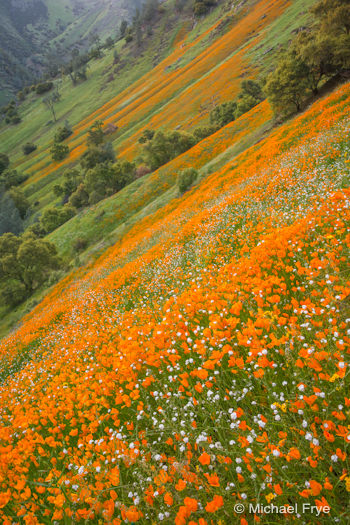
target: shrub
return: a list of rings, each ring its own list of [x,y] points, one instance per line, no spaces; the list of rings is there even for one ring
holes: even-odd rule
[[[151,173],[152,170],[147,166],[145,165],[141,165],[137,167],[136,172],[136,178],[140,178],[150,173]]]
[[[22,190],[18,188],[14,187],[10,189],[9,194],[11,197],[14,203],[20,214],[22,220],[23,219],[24,219],[30,207],[30,204],[28,200],[25,196]]]
[[[216,125],[221,128],[222,127],[235,120],[236,116],[237,104],[235,101],[228,101],[221,104],[213,109],[210,114],[210,121],[212,125]]]
[[[167,132],[159,131],[143,146],[143,158],[146,164],[150,166],[153,171],[168,162],[172,159],[178,156],[194,146],[196,142],[195,138],[191,135],[187,133],[178,131],[169,131]]]
[[[54,137],[54,142],[56,143],[60,143],[64,141],[67,138],[72,135],[73,131],[68,122],[65,122],[65,125],[62,127],[58,128],[58,129]]]
[[[198,171],[193,168],[188,168],[183,171],[180,174],[178,178],[178,187],[181,194],[185,193],[193,184],[197,178],[198,176]]]
[[[112,144],[113,143],[107,142],[99,146],[91,146],[82,154],[80,162],[81,165],[84,170],[88,170],[93,168],[99,164],[107,162],[113,162],[115,159],[115,155]]]
[[[27,143],[22,147],[24,155],[28,155],[33,152],[37,149],[37,146],[35,144],[31,143]]]
[[[50,151],[51,152],[52,160],[58,162],[64,159],[69,153],[69,149],[67,145],[58,143],[55,142],[52,147]]]
[[[36,93],[36,94],[40,95],[50,91],[53,87],[53,82],[43,82],[38,84],[37,85],[35,89]]]
[[[24,283],[17,279],[8,279],[2,288],[1,294],[4,304],[12,308],[22,303],[28,295],[28,292]]]
[[[15,170],[6,170],[0,177],[0,185],[4,185],[5,189],[10,189],[11,187],[18,186],[28,179],[28,176],[24,174],[19,173]]]
[[[214,133],[219,129],[216,125],[210,125],[208,126],[202,126],[197,128],[193,131],[193,135],[197,142],[199,142],[203,140]]]
[[[211,8],[212,7],[216,5],[216,1],[214,0],[195,0],[194,5],[194,14],[197,16],[201,16],[207,14]]]
[[[87,239],[80,237],[76,239],[73,245],[73,248],[75,252],[80,252],[84,251],[87,247],[88,246],[88,242]]]
[[[0,175],[8,168],[10,163],[9,158],[6,154],[2,153],[0,153]]]
[[[66,205],[61,208],[49,208],[45,210],[40,220],[40,226],[47,234],[50,233],[56,229],[69,220],[75,215],[76,211],[71,205]]]

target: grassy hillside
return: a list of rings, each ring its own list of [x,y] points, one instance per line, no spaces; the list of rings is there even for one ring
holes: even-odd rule
[[[350,82],[344,83],[314,100],[302,114],[278,123],[267,99],[158,169],[139,178],[114,195],[84,209],[48,236],[67,266],[17,309],[2,311],[0,351],[0,516],[4,524],[132,523],[178,525],[241,525],[298,522],[305,524],[345,523],[350,512],[349,337],[350,302],[349,244],[350,194]],[[237,97],[243,79],[262,79],[273,66],[273,58],[298,28],[310,22],[308,8],[313,1],[257,0],[223,2],[195,22],[190,9],[174,12],[174,1],[168,0],[139,52],[135,43],[117,42],[118,65],[112,49],[90,64],[87,81],[75,87],[63,76],[56,125],[39,96],[32,95],[20,106],[21,124],[1,129],[1,150],[10,154],[12,166],[30,175],[22,187],[35,210],[26,222],[30,224],[51,206],[60,204],[52,189],[67,167],[76,165],[85,149],[88,130],[97,119],[117,127],[110,138],[120,159],[136,160],[140,151],[138,140],[145,129],[190,131],[208,122],[213,105]],[[67,118],[74,130],[68,140],[69,158],[54,164],[49,152],[55,132]],[[196,168],[199,177],[184,195],[179,192],[179,175],[185,168]],[[29,156],[23,156],[22,145],[30,140],[39,148]],[[278,507],[273,516],[257,505]],[[84,240],[84,250],[77,251],[78,240]]]
[[[65,50],[68,54],[73,45],[85,46],[90,34],[96,31],[104,38],[111,35],[115,35],[122,19],[130,20],[135,7],[135,2],[122,0],[105,1],[99,2],[95,0],[62,0],[58,2],[54,0],[10,0],[0,5],[1,28],[0,37],[0,63],[1,67],[0,84],[0,104],[13,97],[22,89],[23,85],[29,85],[42,74],[43,68],[47,63],[47,54]]]
[[[113,66],[113,51],[105,52],[104,58],[91,62],[86,82],[73,87],[69,78],[63,78],[60,90],[62,97],[56,109],[58,123],[53,125],[50,113],[42,102],[42,97],[32,96],[23,103],[20,110],[23,121],[19,126],[2,128],[2,151],[9,153],[13,166],[31,176],[23,188],[34,210],[28,222],[34,222],[46,209],[59,202],[53,191],[54,185],[60,181],[64,170],[78,160],[85,148],[87,130],[97,118],[119,127],[118,131],[110,137],[118,156],[131,160],[139,155],[140,147],[137,140],[145,128],[190,130],[207,121],[215,97],[215,103],[237,96],[242,78],[264,74],[267,41],[270,49],[279,50],[279,38],[284,41],[298,23],[291,26],[289,34],[285,27],[288,17],[305,19],[305,5],[291,5],[281,0],[259,0],[235,5],[233,9],[221,5],[193,26],[192,12],[187,9],[180,16],[174,11],[173,2],[164,3],[165,12],[154,27],[152,38],[146,42],[142,54],[138,53],[134,46],[125,46],[122,40],[116,47],[120,56],[119,64]],[[67,262],[84,263],[119,236],[134,222],[154,208],[163,205],[176,194],[176,179],[183,166],[181,159],[138,181],[114,197],[82,212],[50,236]],[[266,105],[258,109],[249,132],[245,134],[246,118],[238,126],[237,147],[233,146],[225,153],[236,132],[236,124],[229,128],[217,137],[219,146],[212,149],[213,139],[209,139],[189,153],[195,167],[200,168],[203,176],[210,171],[217,155],[229,156],[254,142],[270,126],[271,112]],[[67,118],[75,131],[67,142],[71,151],[68,159],[60,163],[52,163],[50,149],[55,131]],[[41,290],[36,296],[16,311],[5,314],[1,326],[2,334],[41,297]],[[76,259],[75,241],[80,238],[86,240],[89,248]],[[23,156],[22,145],[27,142],[35,142],[39,149],[28,157]],[[269,28],[274,29],[279,23],[284,30],[271,40]],[[198,160],[196,153],[203,150]]]

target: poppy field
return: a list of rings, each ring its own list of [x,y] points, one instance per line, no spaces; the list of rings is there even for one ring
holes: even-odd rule
[[[189,191],[135,224],[123,238],[90,266],[77,270],[55,286],[14,332],[0,343],[0,518],[3,525],[22,524],[124,523],[192,525],[221,525],[261,523],[346,523],[349,515],[350,471],[350,398],[349,391],[350,293],[349,252],[350,176],[350,84],[345,84],[215,171]],[[271,515],[251,511],[249,505],[297,506],[298,512]],[[176,160],[179,172],[193,163],[190,154]],[[267,114],[266,102],[243,118]],[[302,513],[304,503],[318,509]]]

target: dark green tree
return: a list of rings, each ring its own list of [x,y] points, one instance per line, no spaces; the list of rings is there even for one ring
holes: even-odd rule
[[[51,148],[50,153],[51,151],[52,160],[56,162],[58,162],[62,160],[68,156],[69,152],[69,147],[65,144],[57,143],[55,142]]]
[[[10,232],[14,234],[19,234],[23,229],[23,225],[20,213],[10,195],[3,190],[0,189],[0,235]]]
[[[9,196],[10,196],[19,212],[20,216],[22,220],[25,218],[30,207],[30,204],[28,200],[24,194],[22,190],[16,187],[12,187],[9,191]]]
[[[107,142],[98,146],[90,146],[82,155],[80,161],[81,166],[84,170],[88,170],[95,167],[96,165],[107,162],[113,162],[115,159],[115,154],[113,148],[112,142]]]
[[[309,84],[308,79],[308,69],[305,63],[291,52],[284,55],[279,61],[273,72],[268,76],[265,88],[265,91],[275,112],[284,115],[291,113],[294,111],[300,111],[303,102],[308,93]]]
[[[87,143],[89,145],[99,146],[100,145],[104,143],[105,139],[105,135],[103,131],[103,121],[99,120],[98,120],[94,122],[94,123],[90,128],[88,132]]]
[[[235,120],[236,116],[237,104],[235,101],[228,101],[219,105],[212,110],[210,114],[210,121],[212,125],[215,125],[221,128],[222,127]]]
[[[2,153],[0,153],[0,176],[9,166],[10,162],[9,158],[6,154]]]
[[[165,164],[171,160],[194,146],[196,142],[195,138],[191,135],[187,133],[178,131],[167,131],[169,132],[158,131],[154,136],[152,140],[149,141],[144,145],[142,154],[144,162],[154,170]]]

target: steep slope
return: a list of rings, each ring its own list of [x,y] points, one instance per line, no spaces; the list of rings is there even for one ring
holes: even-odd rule
[[[122,19],[130,19],[136,5],[141,4],[137,0],[133,1],[119,0],[105,0],[101,1],[93,0],[62,0],[58,2],[51,0],[11,0],[0,3],[0,72],[0,103],[9,96],[22,88],[24,83],[28,83],[41,73],[43,65],[48,61],[46,55],[53,51],[61,51],[77,43],[82,46],[91,32],[97,31],[103,36],[115,34]]]
[[[261,523],[270,523],[270,516],[248,508],[250,504],[297,505],[307,523],[326,523],[330,515],[347,516],[348,510],[347,450],[349,438],[347,399],[349,333],[347,324],[350,284],[347,263],[349,243],[349,133],[350,83],[341,88],[224,165],[187,194],[136,224],[119,242],[89,268],[80,270],[58,285],[24,322],[21,328],[2,342],[1,433],[1,516],[5,522],[16,515],[43,523],[84,521],[159,523],[250,523],[255,513]],[[309,508],[314,504],[324,513],[317,517]],[[276,515],[276,522],[284,522],[284,515]]]

